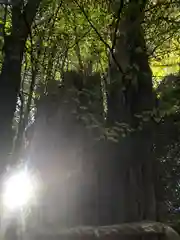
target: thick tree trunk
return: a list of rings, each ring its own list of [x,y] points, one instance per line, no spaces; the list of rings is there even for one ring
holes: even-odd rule
[[[30,30],[32,22],[35,16],[36,12],[41,0],[29,0],[22,11],[21,3],[12,7],[12,26],[11,35],[5,36],[4,51],[4,57],[0,79],[1,88],[0,89],[0,155],[1,163],[0,168],[2,173],[5,166],[5,163],[10,152],[12,147],[13,134],[12,129],[12,122],[16,108],[17,99],[19,91],[21,80],[21,64],[23,56],[24,46]]]
[[[98,195],[96,167],[95,162],[97,156],[94,150],[94,139],[98,129],[86,129],[95,123],[91,120],[91,116],[102,122],[103,108],[101,93],[101,80],[99,75],[84,76],[83,73],[72,72],[64,72],[64,84],[59,88],[57,87],[58,81],[50,81],[48,91],[48,95],[41,98],[38,107],[33,137],[26,154],[31,157],[34,166],[40,171],[44,183],[47,187],[46,194],[41,203],[46,206],[43,212],[45,221],[49,222],[51,217],[54,225],[64,226],[69,227],[83,225],[98,225],[97,195]],[[99,99],[94,99],[94,95],[99,97]]]
[[[117,123],[126,123],[130,129],[136,129],[124,138],[120,138],[119,144],[110,143],[109,154],[109,161],[111,161],[111,185],[111,197],[109,197],[109,205],[112,204],[111,215],[112,223],[138,221],[146,219],[152,220],[156,220],[156,205],[154,189],[154,185],[152,149],[152,137],[148,124],[143,124],[143,130],[137,130],[140,126],[140,120],[134,115],[141,114],[145,111],[151,111],[153,107],[152,80],[151,73],[149,66],[141,23],[144,6],[136,1],[130,1],[124,9],[117,33],[114,54],[116,62],[112,61],[111,66],[109,70],[110,74],[110,82],[108,97],[108,123],[111,127]]]

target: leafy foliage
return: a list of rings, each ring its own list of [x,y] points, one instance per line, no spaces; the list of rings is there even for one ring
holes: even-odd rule
[[[179,52],[179,34],[180,36],[179,27],[180,18],[179,11],[179,7],[176,1],[165,1],[167,2],[159,1],[155,2],[151,1],[148,6],[145,14],[146,18],[144,24],[145,31],[146,35],[146,41],[150,57],[150,61],[153,73],[155,80],[155,86],[157,86],[157,81],[160,81],[162,78],[171,73],[177,73],[179,70],[179,63],[180,59]]]

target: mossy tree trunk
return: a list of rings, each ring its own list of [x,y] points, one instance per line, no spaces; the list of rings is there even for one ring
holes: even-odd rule
[[[141,23],[145,6],[145,1],[136,1],[132,0],[123,7],[120,22],[117,29],[116,40],[114,46],[114,55],[111,61],[109,72],[110,81],[108,93],[108,126],[114,126],[118,127],[125,124],[127,132],[126,136],[120,135],[119,143],[109,143],[109,148],[105,158],[110,161],[108,171],[110,185],[109,192],[109,202],[106,204],[110,206],[111,210],[107,216],[107,223],[110,224],[109,219],[111,219],[111,224],[123,222],[140,221],[145,219],[156,220],[156,203],[154,185],[154,177],[153,168],[154,162],[152,154],[152,138],[150,128],[150,121],[143,122],[143,117],[139,119],[138,115],[143,116],[145,112],[148,119],[153,108],[152,77],[147,55],[143,31]],[[108,191],[104,185],[104,192]]]

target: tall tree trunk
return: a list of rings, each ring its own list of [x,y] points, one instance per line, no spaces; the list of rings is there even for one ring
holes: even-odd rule
[[[11,151],[13,134],[12,131],[12,122],[16,108],[17,99],[19,91],[21,80],[21,66],[23,55],[25,43],[29,33],[32,23],[41,0],[29,0],[24,7],[20,3],[12,7],[12,24],[11,35],[5,36],[4,51],[4,57],[0,79],[1,88],[0,89],[0,155],[1,163],[0,168],[2,173],[5,166],[8,155]]]
[[[147,56],[143,32],[141,25],[141,21],[143,17],[144,1],[136,1],[132,0],[124,6],[120,23],[117,29],[116,40],[114,46],[114,57],[116,61],[111,60],[111,65],[109,69],[110,79],[110,83],[108,95],[108,122],[109,126],[113,126],[117,123],[125,123],[130,130],[135,129],[123,139],[121,136],[118,144],[109,144],[111,147],[107,150],[110,154],[108,157],[111,162],[110,172],[111,178],[109,182],[111,181],[109,192],[111,192],[109,199],[112,206],[109,219],[114,223],[137,221],[145,219],[153,220],[156,219],[156,206],[153,179],[153,160],[151,150],[152,144],[151,137],[151,133],[149,129],[149,123],[143,124],[143,130],[137,130],[141,128],[141,120],[135,116],[140,115],[145,111],[151,111],[153,107],[152,78]]]
[[[96,157],[96,151],[94,154],[94,137],[97,137],[97,129],[88,129],[85,127],[95,125],[93,118],[98,122],[102,122],[103,108],[101,86],[101,80],[99,74],[86,76],[81,73],[73,72],[65,72],[63,84],[59,89],[57,81],[50,81],[47,96],[42,97],[39,103],[35,125],[35,129],[33,137],[26,154],[31,157],[33,163],[41,173],[44,183],[50,188],[46,191],[48,196],[43,198],[43,201],[50,213],[43,210],[44,214],[44,218],[47,222],[52,215],[53,224],[57,223],[63,226],[69,227],[81,225],[98,225],[98,211],[96,202],[97,198],[96,169],[95,163]]]

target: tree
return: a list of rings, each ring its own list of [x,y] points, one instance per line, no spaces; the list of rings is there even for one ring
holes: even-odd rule
[[[130,1],[130,3],[125,5],[122,11],[121,19],[117,28],[119,35],[115,35],[115,56],[118,63],[111,62],[110,73],[110,87],[108,99],[108,120],[109,124],[124,123],[131,129],[136,129],[125,138],[119,141],[114,155],[112,164],[114,170],[112,176],[114,180],[111,188],[113,188],[114,212],[115,217],[113,222],[132,221],[146,219],[156,219],[156,204],[153,175],[152,171],[153,165],[153,160],[151,152],[152,142],[149,124],[144,124],[143,128],[140,132],[142,122],[136,116],[152,110],[154,104],[153,100],[152,81],[151,71],[148,62],[147,52],[141,22],[143,19],[145,8],[145,2],[141,3],[136,1]],[[128,195],[133,192],[130,199]]]
[[[19,92],[21,81],[21,65],[22,63],[25,44],[28,37],[31,26],[37,10],[41,1],[40,0],[36,1],[30,0],[24,5],[22,1],[18,2],[12,6],[11,15],[12,13],[11,22],[11,27],[9,33],[4,32],[4,55],[1,72],[0,79],[1,86],[0,91],[0,110],[1,114],[0,121],[0,130],[1,134],[0,138],[1,168],[2,172],[4,168],[7,160],[8,155],[11,150],[13,137],[12,130],[12,123],[14,115],[16,108],[17,99]],[[7,9],[9,12],[10,8],[6,6],[6,10],[4,14],[7,15]]]

